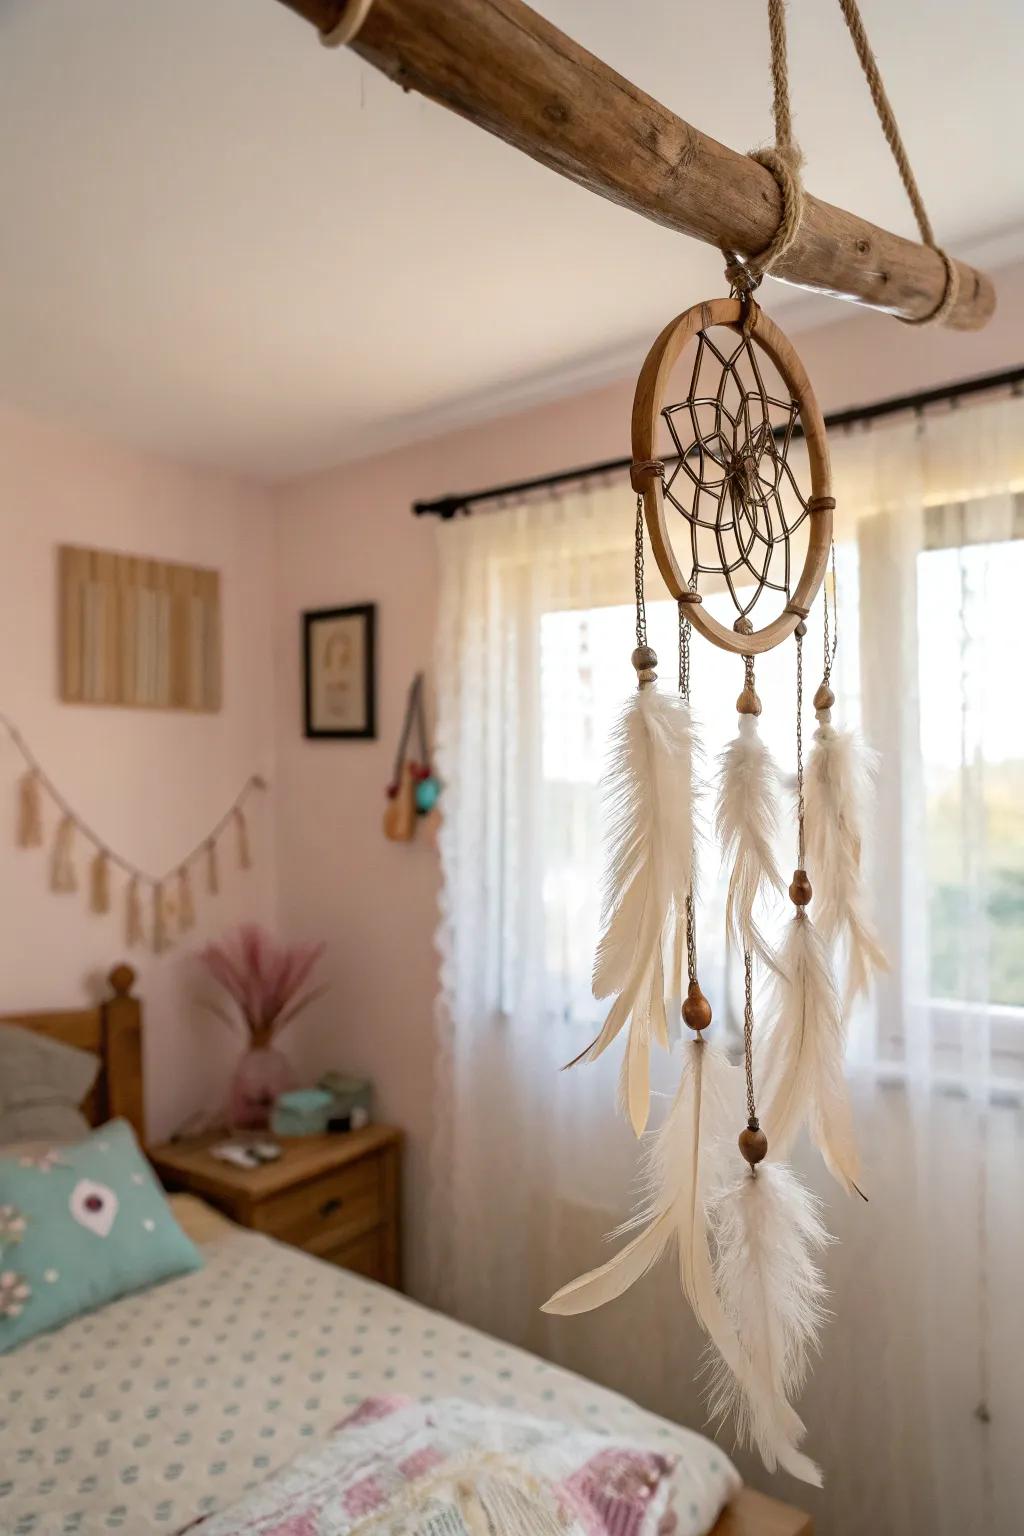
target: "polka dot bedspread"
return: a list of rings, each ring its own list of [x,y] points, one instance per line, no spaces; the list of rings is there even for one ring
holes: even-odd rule
[[[676,1536],[704,1536],[740,1480],[724,1453],[704,1437],[661,1420],[611,1392],[423,1308],[404,1297],[253,1233],[234,1229],[204,1247],[205,1268],[104,1307],[26,1343],[0,1360],[0,1533],[4,1536],[93,1536],[121,1530],[127,1536],[181,1532],[234,1502],[297,1455],[312,1449],[353,1406],[381,1392],[486,1402],[630,1438],[677,1457]]]

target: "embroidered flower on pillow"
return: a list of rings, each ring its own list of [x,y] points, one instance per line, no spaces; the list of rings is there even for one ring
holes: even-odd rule
[[[20,1243],[26,1229],[26,1219],[14,1205],[6,1204],[0,1206],[0,1250],[6,1245]]]
[[[21,1314],[25,1302],[31,1295],[31,1288],[21,1275],[11,1270],[0,1272],[0,1317],[15,1318]]]
[[[19,1166],[24,1167],[32,1167],[44,1172],[51,1172],[55,1167],[62,1166],[59,1149],[51,1148],[42,1152],[28,1152],[21,1155],[18,1160]]]

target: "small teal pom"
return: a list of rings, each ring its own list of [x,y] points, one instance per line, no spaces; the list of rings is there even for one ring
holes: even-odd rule
[[[434,776],[429,776],[418,783],[415,790],[416,809],[419,814],[427,814],[433,809],[437,802],[440,794],[440,784]]]

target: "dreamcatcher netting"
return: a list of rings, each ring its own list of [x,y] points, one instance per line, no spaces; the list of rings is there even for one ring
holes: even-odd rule
[[[544,1310],[563,1314],[584,1313],[618,1296],[668,1251],[675,1252],[683,1291],[708,1339],[711,1416],[734,1416],[739,1438],[754,1445],[767,1463],[818,1484],[819,1470],[800,1448],[805,1430],[793,1406],[824,1320],[825,1290],[816,1257],[828,1240],[819,1206],[784,1160],[803,1126],[843,1190],[860,1195],[862,1182],[843,1070],[845,1006],[884,960],[865,910],[860,868],[861,834],[871,764],[854,736],[832,724],[835,624],[824,583],[832,545],[833,503],[825,428],[809,382],[792,346],[752,299],[753,284],[733,269],[733,296],[693,307],[669,325],[655,343],[638,380],[633,415],[637,690],[623,710],[613,738],[607,780],[607,875],[592,989],[611,1004],[602,1030],[576,1062],[594,1061],[623,1033],[622,1102],[638,1136],[647,1128],[651,1046],[670,1047],[669,1010],[678,1006],[688,1031],[677,1092],[664,1122],[650,1139],[647,1199],[625,1230],[633,1235],[610,1261],[560,1289]],[[743,959],[744,1045],[742,1068],[713,1045],[713,1010],[699,979],[695,813],[705,755],[689,708],[692,630],[740,658],[737,735],[719,757],[713,826],[728,870],[726,937]],[[784,643],[793,645],[796,705],[791,844],[795,868],[787,881],[777,849],[786,795],[780,771],[760,736],[756,657]],[[659,571],[679,607],[679,688],[658,687],[658,658],[647,642],[643,581],[645,523]],[[812,603],[823,596],[823,667],[813,703],[817,729],[804,763],[804,647]],[[786,898],[792,910],[779,936],[768,925]],[[676,370],[689,380],[684,398],[669,404]],[[795,463],[798,437],[806,443],[806,471]],[[726,609],[731,623],[715,618],[710,606]]]

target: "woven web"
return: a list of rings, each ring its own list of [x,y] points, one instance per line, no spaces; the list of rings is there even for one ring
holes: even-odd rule
[[[743,338],[726,354],[704,331],[699,331],[687,399],[661,411],[679,457],[671,470],[667,462],[663,496],[687,521],[690,547],[690,588],[699,591],[701,574],[723,576],[740,620],[746,618],[765,590],[790,595],[793,564],[791,538],[807,517],[807,503],[788,460],[800,409],[780,383],[776,394],[767,389],[757,351],[749,338]]]

